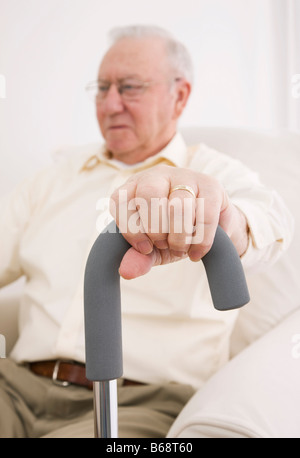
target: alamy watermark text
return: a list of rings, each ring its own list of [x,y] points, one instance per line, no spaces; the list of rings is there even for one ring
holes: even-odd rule
[[[165,233],[186,234],[187,238],[186,243],[202,243],[204,236],[204,217],[204,198],[198,198],[194,200],[190,198],[180,199],[175,198],[170,202],[168,198],[151,198],[149,203],[145,198],[135,198],[128,200],[127,191],[119,190],[119,208],[112,199],[106,198],[100,198],[97,203],[96,209],[101,212],[96,222],[97,231],[100,232],[108,225],[108,218],[111,213],[117,221],[120,231],[125,234],[126,233],[136,234],[141,232],[151,234]],[[193,225],[196,219],[197,224]]]

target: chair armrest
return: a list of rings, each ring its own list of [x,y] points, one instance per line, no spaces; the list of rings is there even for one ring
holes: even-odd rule
[[[300,309],[298,309],[276,327],[244,350],[227,364],[204,385],[191,399],[175,421],[168,434],[170,438],[204,437],[211,438],[300,438],[299,426],[300,422],[300,393],[299,389],[300,369]]]

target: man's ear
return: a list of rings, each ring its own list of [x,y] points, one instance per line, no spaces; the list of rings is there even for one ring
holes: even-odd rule
[[[175,96],[176,96],[174,108],[174,119],[178,119],[182,113],[186,105],[190,95],[191,91],[191,84],[186,80],[182,78],[182,79],[179,80],[175,82],[176,87],[175,88]]]

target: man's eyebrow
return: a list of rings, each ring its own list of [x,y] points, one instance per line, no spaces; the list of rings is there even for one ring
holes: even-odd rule
[[[117,80],[118,82],[128,79],[139,79],[140,81],[141,77],[142,76],[135,74],[129,74],[131,75],[127,75],[121,78],[118,78]],[[110,81],[104,77],[98,76],[98,81]]]

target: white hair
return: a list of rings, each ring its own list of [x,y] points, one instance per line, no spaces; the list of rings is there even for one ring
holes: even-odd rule
[[[131,26],[117,27],[111,30],[109,34],[111,45],[112,45],[124,38],[138,38],[151,37],[160,38],[164,41],[166,48],[166,53],[169,60],[171,68],[176,72],[176,77],[186,78],[191,84],[193,81],[193,65],[191,57],[188,51],[184,45],[176,39],[166,30],[157,26],[147,25],[135,25]]]

